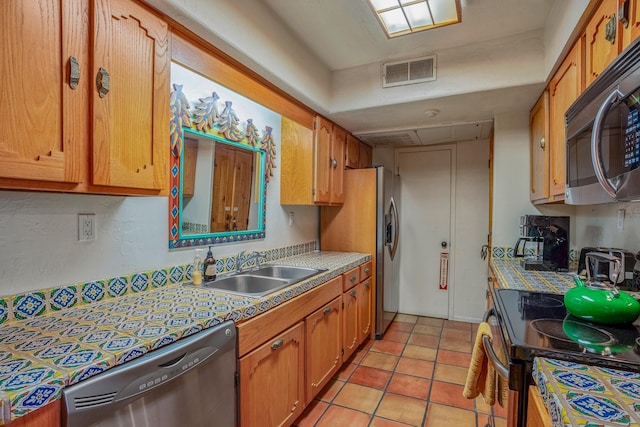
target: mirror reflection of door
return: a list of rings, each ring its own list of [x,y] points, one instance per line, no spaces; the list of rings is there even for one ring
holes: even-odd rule
[[[228,145],[218,144],[216,148],[213,182],[213,195],[212,199],[210,228],[210,232],[240,231],[248,229],[252,185],[254,156],[252,152]]]

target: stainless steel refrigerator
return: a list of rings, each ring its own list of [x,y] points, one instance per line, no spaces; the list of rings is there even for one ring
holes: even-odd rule
[[[397,313],[399,304],[399,220],[398,211],[400,207],[399,192],[400,178],[389,169],[379,166],[374,168],[346,170],[344,177],[344,191],[345,201],[342,206],[321,207],[321,250],[362,252],[371,254],[375,273],[375,288],[373,304],[375,331],[375,338],[380,339]]]

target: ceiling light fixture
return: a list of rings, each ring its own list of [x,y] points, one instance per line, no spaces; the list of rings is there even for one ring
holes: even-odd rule
[[[461,21],[461,11],[460,0],[367,0],[377,17],[386,34],[390,38],[462,22]]]
[[[424,114],[428,117],[434,117],[438,115],[440,111],[441,110],[435,109],[429,109],[424,112]]]

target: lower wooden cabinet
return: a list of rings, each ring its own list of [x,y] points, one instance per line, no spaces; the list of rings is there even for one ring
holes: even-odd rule
[[[341,322],[342,312],[341,298],[338,297],[305,318],[306,362],[306,404],[310,403],[313,399],[328,382],[341,366],[342,362]]]
[[[305,324],[301,321],[272,340],[266,343],[240,359],[239,365],[241,373],[240,380],[240,419],[242,427],[283,426],[291,425],[300,415],[304,408],[304,391],[305,353],[304,340]]]
[[[358,342],[361,343],[371,335],[372,318],[371,303],[372,290],[371,287],[372,282],[371,277],[362,281],[358,286],[359,290],[358,298],[358,312],[359,338]]]
[[[57,427],[61,426],[61,408],[62,400],[58,399],[35,411],[29,413],[9,423],[13,427],[27,427],[31,426],[44,427]]]
[[[353,287],[342,295],[343,309],[343,325],[342,329],[343,335],[343,356],[342,360],[345,361],[355,352],[359,344],[358,312],[358,286]]]
[[[552,427],[552,424],[550,416],[545,406],[539,389],[535,386],[530,386],[529,389],[527,416],[527,427]]]

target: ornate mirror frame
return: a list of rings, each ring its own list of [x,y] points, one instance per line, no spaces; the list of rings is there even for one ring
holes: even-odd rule
[[[240,129],[240,119],[233,109],[233,101],[225,101],[223,111],[219,113],[217,92],[203,93],[198,102],[194,102],[195,107],[193,111],[183,89],[189,82],[185,80],[184,84],[173,83],[171,94],[171,117],[170,132],[171,138],[169,212],[169,249],[203,246],[259,239],[265,238],[266,220],[266,200],[267,184],[275,166],[275,144],[271,126],[265,126],[262,137],[258,128],[250,118],[244,122],[244,131]],[[184,175],[183,162],[185,143],[185,129],[190,134],[244,149],[257,153],[256,164],[262,173],[254,174],[254,179],[258,179],[255,195],[258,199],[257,228],[247,230],[192,234],[183,234],[183,213],[182,198],[183,179]],[[211,83],[216,83],[179,65],[172,62],[172,76],[175,66],[190,72],[198,79],[205,79]],[[236,96],[254,104],[261,108],[265,108],[237,94]]]

